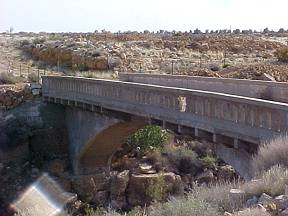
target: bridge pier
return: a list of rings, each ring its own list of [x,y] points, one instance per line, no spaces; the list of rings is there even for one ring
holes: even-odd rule
[[[108,116],[99,114],[74,107],[66,107],[66,121],[69,139],[69,153],[74,173],[78,175],[81,174],[89,174],[94,173],[100,169],[109,169],[111,158],[118,149],[126,140],[130,136],[137,130],[143,127],[146,123],[143,119],[132,119],[128,121],[125,121]]]

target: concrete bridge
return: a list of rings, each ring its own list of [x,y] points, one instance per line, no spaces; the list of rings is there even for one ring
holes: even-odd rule
[[[43,97],[45,101],[67,105],[66,119],[70,142],[70,153],[75,173],[84,174],[95,172],[97,168],[107,166],[113,155],[130,134],[147,124],[157,124],[180,133],[184,133],[216,143],[215,147],[219,156],[224,160],[234,166],[242,176],[249,176],[249,163],[244,164],[237,158],[241,157],[249,159],[248,155],[256,151],[259,144],[287,132],[288,120],[288,104],[282,102],[265,100],[251,97],[237,95],[237,90],[230,94],[212,91],[195,90],[192,85],[188,88],[179,84],[175,87],[175,82],[166,87],[167,83],[158,83],[154,80],[154,84],[119,81],[103,80],[84,78],[48,76],[43,76]],[[266,96],[272,97],[266,86]],[[252,85],[251,93],[255,92]],[[277,89],[282,92],[286,91]]]

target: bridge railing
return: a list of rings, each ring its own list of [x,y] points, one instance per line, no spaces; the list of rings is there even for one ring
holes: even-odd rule
[[[224,124],[230,127],[229,123],[237,124],[241,127],[262,129],[261,136],[265,136],[264,132],[279,133],[283,133],[287,131],[288,105],[284,103],[267,101],[263,100],[206,91],[159,86],[127,82],[68,77],[43,76],[43,97],[49,97],[60,98],[68,100],[80,101],[88,103],[102,103],[112,109],[120,109],[130,113],[134,112],[143,114],[145,109],[146,114],[153,114],[153,108],[162,110],[156,114],[161,118],[164,116],[170,119],[185,122],[185,118],[189,118],[190,115],[203,117],[216,124]]]
[[[165,74],[154,74],[132,73],[119,73],[119,80],[133,82],[167,86],[174,87],[203,90],[230,94],[244,96],[248,97],[259,98],[281,102],[288,103],[288,84],[283,82],[277,82],[257,80],[234,79],[226,78],[203,77],[197,76],[173,75],[173,76]]]

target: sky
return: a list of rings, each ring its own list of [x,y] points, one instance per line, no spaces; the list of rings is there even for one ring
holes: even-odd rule
[[[267,27],[273,30],[277,30],[282,27],[288,30],[288,0],[181,0],[0,0],[0,32],[4,32],[13,26],[15,32],[23,31],[30,32],[90,32],[99,31],[103,29],[114,32],[131,30],[132,31],[141,31],[145,30],[156,31],[161,29],[165,30],[188,31],[198,28],[204,31],[206,29],[250,29],[261,30]]]

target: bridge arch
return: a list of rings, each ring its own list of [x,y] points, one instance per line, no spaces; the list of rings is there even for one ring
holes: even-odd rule
[[[91,140],[83,146],[80,152],[78,157],[76,166],[79,172],[83,174],[95,172],[98,168],[105,168],[109,169],[111,160],[114,154],[128,138],[138,130],[146,125],[146,122],[141,120],[133,120],[129,121],[122,121],[110,126],[99,133]]]
[[[72,163],[73,170],[75,174],[89,174],[97,172],[100,169],[109,168],[109,161],[114,154],[125,141],[131,135],[139,129],[145,126],[148,122],[141,118],[129,118],[124,120],[120,118],[115,118],[111,116],[96,113],[74,107],[66,107],[66,119],[69,141],[69,149],[70,159]]]

